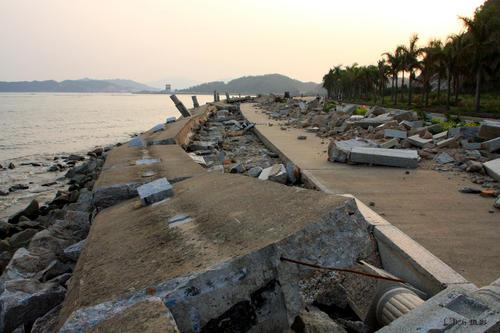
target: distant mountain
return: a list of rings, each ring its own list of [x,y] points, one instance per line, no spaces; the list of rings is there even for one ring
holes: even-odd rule
[[[67,80],[59,82],[54,80],[40,81],[36,81],[0,82],[0,92],[102,92],[123,93],[145,91],[156,91],[160,90],[131,80],[118,79],[108,80],[99,80],[84,78],[86,79],[74,80]]]
[[[307,94],[323,94],[324,92],[320,84],[312,82],[304,82],[290,78],[280,74],[266,74],[268,75],[250,76],[246,76],[232,80],[227,83],[220,81],[209,82],[194,86],[187,89],[180,90],[180,92],[199,93],[213,93],[213,91],[233,93],[252,94],[263,94],[274,93],[281,94],[288,90],[292,95]]]

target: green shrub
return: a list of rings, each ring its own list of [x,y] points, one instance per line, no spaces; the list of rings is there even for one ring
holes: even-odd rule
[[[354,115],[360,115],[364,116],[367,112],[368,110],[366,108],[362,107],[359,107],[354,111]]]

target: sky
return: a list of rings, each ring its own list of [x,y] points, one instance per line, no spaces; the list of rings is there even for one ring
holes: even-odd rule
[[[375,63],[383,52],[391,51],[399,44],[406,43],[412,33],[418,33],[424,45],[431,37],[443,38],[464,29],[457,16],[472,16],[475,8],[485,2],[481,0],[343,0],[119,0],[0,0],[0,81],[95,78],[99,79],[124,78],[157,85],[169,82],[176,88],[207,81],[226,80],[246,75],[279,73],[304,81],[320,82],[323,75],[334,65],[349,65],[355,62],[362,65]]]

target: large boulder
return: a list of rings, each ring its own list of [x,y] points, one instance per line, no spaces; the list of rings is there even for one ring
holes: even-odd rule
[[[13,224],[18,223],[20,218],[23,216],[27,217],[29,219],[34,219],[38,217],[39,213],[39,205],[37,200],[32,200],[28,206],[14,215],[9,218],[8,222]]]
[[[65,293],[65,289],[59,285],[54,283],[43,283],[30,279],[19,279],[5,282],[4,290],[0,297],[0,332],[10,332],[22,325],[27,328],[31,327],[37,318],[41,317],[64,300]]]
[[[29,278],[33,277],[38,272],[44,269],[55,257],[52,252],[43,249],[31,250],[24,248],[19,248],[13,255],[5,269],[0,279],[0,282],[4,282],[10,280]]]
[[[309,310],[304,309],[296,318],[291,328],[297,333],[348,333],[345,329],[334,321],[325,313],[317,309],[311,307]]]

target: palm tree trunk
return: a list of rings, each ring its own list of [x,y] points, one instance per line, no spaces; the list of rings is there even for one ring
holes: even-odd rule
[[[437,103],[439,106],[440,100],[441,84],[441,75],[442,74],[438,73],[438,78],[437,95]]]
[[[459,76],[459,74],[458,73],[455,77],[455,92],[454,90],[455,96],[454,100],[455,106],[458,102],[458,99],[460,87]]]
[[[412,103],[412,74],[410,70],[409,84],[408,85],[409,90],[408,95],[408,105],[411,105]]]
[[[475,100],[475,109],[476,113],[479,113],[480,111],[480,97],[481,79],[481,68],[478,68],[476,75],[476,81]]]
[[[394,81],[395,83],[394,79],[394,75],[392,76],[391,89],[391,101],[394,102]]]
[[[448,90],[446,98],[446,110],[450,110],[451,91],[451,73],[449,73],[448,76]]]
[[[403,90],[404,92],[403,88],[404,90],[405,77],[405,73],[406,72],[402,71],[402,76],[401,91],[401,97],[400,99],[402,103],[403,100],[404,94]]]
[[[394,101],[394,105],[397,105],[398,99],[398,83],[397,74],[395,74],[395,90]]]
[[[429,85],[427,82],[424,86],[425,103],[425,107],[428,107],[429,101]]]

